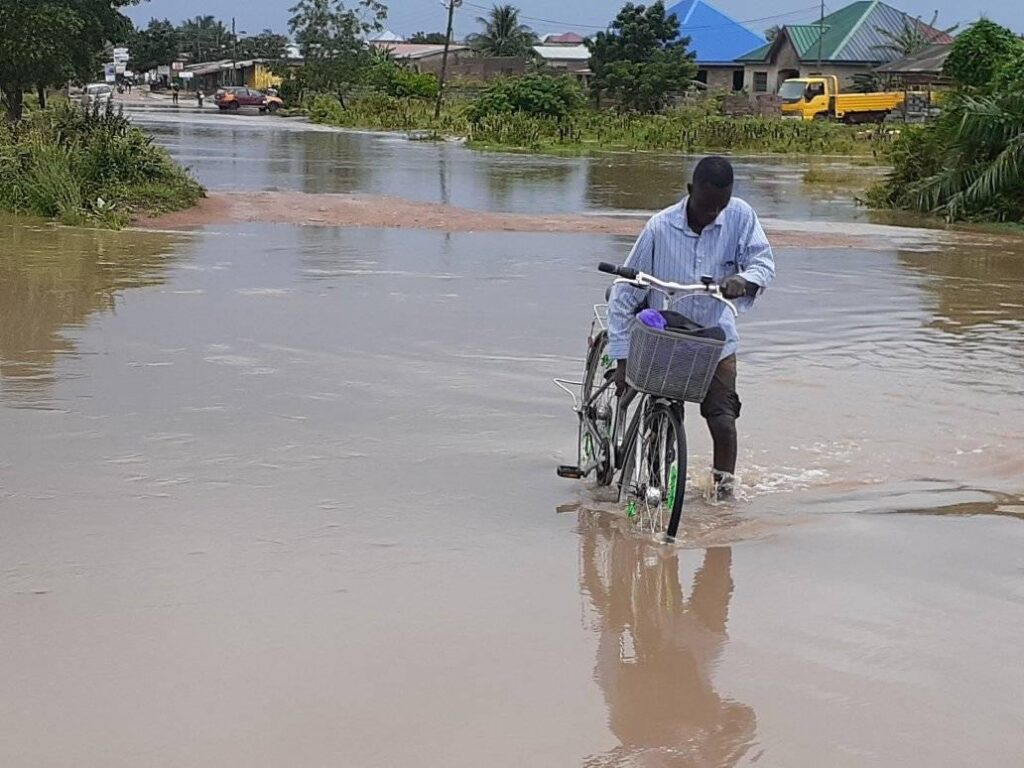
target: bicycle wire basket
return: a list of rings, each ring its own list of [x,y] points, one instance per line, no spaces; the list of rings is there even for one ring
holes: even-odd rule
[[[700,402],[706,397],[726,341],[696,336],[686,332],[671,330],[660,331],[635,321],[630,334],[630,345],[626,373],[627,383],[637,391],[681,401]]]

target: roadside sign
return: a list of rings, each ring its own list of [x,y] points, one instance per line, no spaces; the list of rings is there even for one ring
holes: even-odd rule
[[[171,69],[174,71],[182,71],[184,68],[184,62],[180,61],[176,61],[171,63]]]
[[[113,50],[112,58],[115,63],[127,63],[130,59],[129,51],[127,47],[115,47]]]
[[[116,69],[114,63],[111,62],[104,65],[104,73],[105,81],[112,83],[116,81]]]

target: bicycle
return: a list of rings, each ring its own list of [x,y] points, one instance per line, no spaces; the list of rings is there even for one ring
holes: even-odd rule
[[[579,420],[577,465],[561,465],[556,472],[563,478],[585,479],[595,472],[598,486],[611,486],[618,471],[618,502],[626,501],[626,514],[640,530],[674,541],[681,520],[687,473],[687,448],[683,417],[683,403],[704,400],[725,341],[672,330],[659,331],[634,321],[626,373],[628,389],[617,397],[614,382],[616,363],[608,354],[607,305],[595,305],[582,382],[556,378],[554,383],[570,395]],[[700,284],[687,285],[664,281],[634,269],[601,262],[597,269],[616,276],[614,283],[655,291],[666,297],[666,308],[689,296],[705,296],[720,302],[737,315],[736,305],[723,296],[710,276],[702,276]]]

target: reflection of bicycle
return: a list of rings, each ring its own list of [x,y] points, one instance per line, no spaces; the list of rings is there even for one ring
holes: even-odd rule
[[[681,578],[678,551],[658,552],[650,541],[623,532],[622,519],[598,511],[584,510],[579,515],[580,557],[580,588],[591,610],[584,613],[597,637],[594,679],[602,691],[608,710],[607,724],[619,743],[609,751],[583,759],[584,768],[609,768],[613,766],[714,766],[724,768],[740,764],[755,741],[757,724],[754,709],[717,692],[714,673],[727,642],[729,607],[733,595],[732,554],[729,548],[707,549],[689,587]]]
[[[559,476],[580,479],[595,473],[598,485],[611,485],[618,471],[619,502],[625,502],[627,515],[640,530],[674,539],[680,523],[687,472],[687,451],[683,417],[683,402],[702,402],[711,382],[725,341],[686,331],[658,330],[635,321],[631,333],[626,375],[630,389],[620,397],[616,397],[614,379],[616,362],[608,356],[607,307],[599,305],[594,308],[586,365],[582,382],[555,379],[557,385],[572,396],[579,421],[577,465],[558,467]],[[724,298],[711,277],[704,277],[700,284],[689,285],[667,282],[636,270],[602,263],[598,269],[617,276],[615,283],[658,292],[666,297],[666,307],[688,296],[704,296],[723,303],[734,315],[737,311],[733,303]]]

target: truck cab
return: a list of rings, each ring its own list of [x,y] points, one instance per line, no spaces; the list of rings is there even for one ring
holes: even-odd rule
[[[806,120],[821,119],[829,116],[831,109],[831,100],[838,92],[838,77],[812,77],[787,79],[780,86],[778,95],[782,102],[781,107],[783,117]]]

